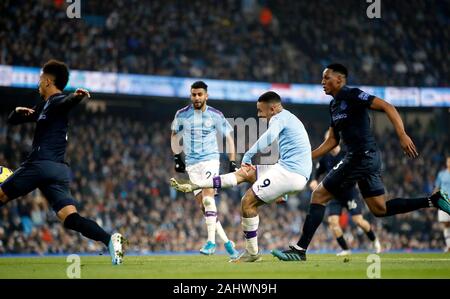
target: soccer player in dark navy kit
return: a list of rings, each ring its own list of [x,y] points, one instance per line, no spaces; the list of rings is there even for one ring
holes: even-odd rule
[[[356,185],[353,185],[352,187],[332,199],[328,204],[328,224],[338,243],[343,250],[336,255],[339,256],[351,255],[351,251],[344,237],[342,229],[339,222],[339,217],[341,216],[343,208],[347,209],[352,218],[352,222],[363,230],[371,242],[375,253],[381,253],[381,245],[374,233],[369,222],[362,217],[362,204],[357,193]],[[341,150],[340,144],[338,145],[329,152],[329,153],[322,157],[316,167],[314,178],[310,183],[310,188],[313,190],[317,188],[319,180],[323,174],[327,174],[329,172],[341,161],[345,158],[345,152]],[[325,135],[325,139],[328,139],[329,132],[327,131]]]
[[[289,246],[290,249],[284,251],[274,250],[273,254],[281,260],[288,261],[306,261],[306,251],[316,230],[322,221],[325,213],[325,206],[329,201],[357,183],[363,198],[371,212],[378,217],[385,217],[417,210],[422,208],[435,207],[450,215],[450,204],[447,193],[439,190],[428,197],[416,198],[397,198],[386,201],[384,188],[380,171],[381,163],[380,154],[370,127],[369,109],[385,112],[395,129],[404,153],[411,158],[419,156],[413,142],[406,132],[401,118],[394,106],[379,98],[368,94],[357,88],[351,88],[346,85],[348,70],[342,64],[330,64],[323,72],[322,85],[326,94],[333,97],[329,107],[331,119],[328,138],[316,149],[312,153],[312,159],[320,158],[337,146],[341,139],[347,147],[348,152],[342,161],[335,166],[313,192],[309,212],[305,220],[300,240],[297,244]]]
[[[39,92],[44,100],[32,108],[18,107],[8,116],[8,124],[15,125],[28,122],[37,122],[33,141],[32,150],[26,159],[21,165],[0,187],[0,207],[9,201],[25,195],[38,188],[46,198],[58,217],[66,228],[79,232],[86,237],[94,240],[103,242],[108,248],[111,255],[113,264],[117,265],[123,263],[123,249],[122,244],[124,240],[121,234],[117,233],[111,235],[106,232],[95,222],[79,215],[76,208],[76,203],[69,190],[70,170],[64,159],[66,150],[68,129],[68,115],[72,108],[85,99],[90,97],[89,92],[83,89],[77,89],[74,93],[67,95],[62,93],[69,80],[69,69],[64,63],[54,60],[50,60],[43,67],[39,83]]]

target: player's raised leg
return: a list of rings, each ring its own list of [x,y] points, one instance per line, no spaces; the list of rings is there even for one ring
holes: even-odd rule
[[[450,214],[450,202],[447,194],[440,190],[428,197],[410,198],[397,198],[386,201],[385,194],[371,197],[364,197],[365,202],[373,214],[378,217],[383,217],[392,216],[398,214],[406,213],[420,209],[425,208],[434,207],[447,213]]]
[[[245,165],[235,172],[224,174],[207,179],[199,181],[193,182],[189,181],[185,182],[179,181],[174,178],[170,178],[170,185],[178,191],[187,193],[192,192],[199,189],[216,188],[218,189],[223,188],[228,188],[233,187],[243,182],[247,182],[251,183],[256,180],[256,174],[255,169],[251,166],[247,166]]]

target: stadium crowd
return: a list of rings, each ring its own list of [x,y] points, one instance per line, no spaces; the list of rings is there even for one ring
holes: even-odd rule
[[[198,251],[206,239],[206,229],[203,216],[192,195],[178,193],[169,187],[168,178],[175,175],[170,147],[170,123],[139,120],[124,116],[82,112],[73,116],[67,158],[72,170],[72,192],[79,204],[81,214],[94,219],[109,232],[119,230],[131,241],[128,250],[137,253],[172,251]],[[63,228],[39,192],[35,191],[27,196],[9,203],[0,209],[0,253],[57,253],[80,252],[100,253],[105,250],[102,244],[93,242]],[[415,196],[431,193],[434,177],[444,162],[444,150],[449,144],[448,136],[435,135],[432,126],[419,128],[415,124],[414,137],[421,155],[415,161],[403,158],[396,136],[390,131],[378,138],[384,161],[384,179],[389,196]],[[380,219],[370,216],[364,205],[364,212],[370,221],[385,250],[408,249],[443,249],[443,237],[437,221],[437,210],[431,209]],[[309,203],[310,191],[306,190],[295,196],[291,196],[288,203],[261,208],[260,216],[261,222],[259,231],[261,248],[265,250],[282,247],[291,241],[297,240]],[[6,110],[0,117],[0,164],[16,170],[30,148],[33,129],[31,124],[12,127],[6,126]],[[243,248],[243,239],[240,221],[240,199],[246,189],[246,185],[221,193],[218,207],[219,217],[229,237],[237,243],[238,250]],[[356,228],[345,214],[341,220],[349,245],[353,248],[367,249],[369,243],[364,233]],[[337,250],[337,244],[326,225],[321,225],[311,245],[311,249],[322,250]],[[321,127],[305,122],[313,146],[319,145],[327,123]]]
[[[183,76],[238,80],[250,80],[289,83],[319,83],[323,66],[335,60],[346,64],[351,73],[350,84],[413,86],[449,86],[450,68],[449,63],[443,63],[448,55],[450,36],[448,1],[384,1],[381,6],[381,19],[369,19],[366,13],[368,2],[357,0],[290,1],[280,0],[179,1],[175,0],[153,1],[128,0],[96,1],[81,1],[81,18],[69,19],[66,13],[68,2],[60,0],[5,0],[0,2],[0,64],[28,66],[39,66],[52,57],[65,61],[74,69],[176,76]]]

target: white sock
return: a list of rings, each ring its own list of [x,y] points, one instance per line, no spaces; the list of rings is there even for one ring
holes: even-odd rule
[[[217,209],[216,207],[214,198],[209,196],[205,196],[207,197],[203,197],[203,204],[205,208],[205,220],[207,227],[208,237],[208,241],[210,241],[215,244],[216,225],[217,219]]]
[[[223,243],[227,243],[229,240],[222,226],[220,221],[217,221],[216,224],[216,231],[218,235],[223,242]]]
[[[292,244],[291,246],[292,246],[296,249],[300,251],[302,250],[306,250],[296,244]]]
[[[444,228],[444,236],[447,249],[450,249],[450,228]]]
[[[232,187],[237,185],[237,181],[235,173],[229,173],[227,174],[226,174],[214,177],[211,179],[204,180],[196,183],[199,187],[204,188],[223,188]]]
[[[244,233],[246,241],[246,249],[250,254],[254,255],[258,253],[257,231],[258,230],[259,220],[259,216],[257,215],[256,217],[246,218],[242,217],[242,226]]]

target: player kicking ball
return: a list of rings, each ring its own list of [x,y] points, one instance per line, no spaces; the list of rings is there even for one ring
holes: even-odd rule
[[[90,98],[89,91],[82,89],[77,89],[74,93],[67,95],[62,93],[69,80],[69,70],[65,63],[50,59],[43,67],[39,82],[39,92],[44,100],[32,108],[18,107],[8,116],[8,124],[15,125],[34,121],[36,125],[32,147],[32,150],[26,159],[12,175],[1,184],[0,191],[0,206],[12,200],[25,195],[38,188],[48,201],[60,220],[66,228],[79,232],[84,236],[90,239],[103,242],[108,249],[111,256],[113,265],[123,264],[123,248],[124,238],[118,233],[111,235],[104,231],[97,223],[78,214],[75,201],[71,195],[69,186],[70,178],[70,169],[64,159],[66,151],[68,127],[68,113],[82,100]]]
[[[252,187],[247,191],[241,201],[242,228],[245,236],[245,250],[235,258],[231,258],[229,262],[256,262],[261,260],[257,240],[257,234],[259,223],[258,208],[263,205],[273,203],[286,194],[295,193],[304,189],[312,171],[311,148],[308,135],[302,123],[295,115],[283,108],[280,97],[277,93],[270,91],[261,95],[257,102],[257,109],[258,117],[265,118],[269,121],[269,128],[244,155],[241,168],[235,172],[217,176],[194,183],[181,183],[172,177],[171,185],[180,192],[191,192],[198,189],[211,188],[223,188],[232,187],[244,182],[253,183]],[[273,165],[252,165],[252,157],[272,144],[277,138],[280,157],[277,163]]]

